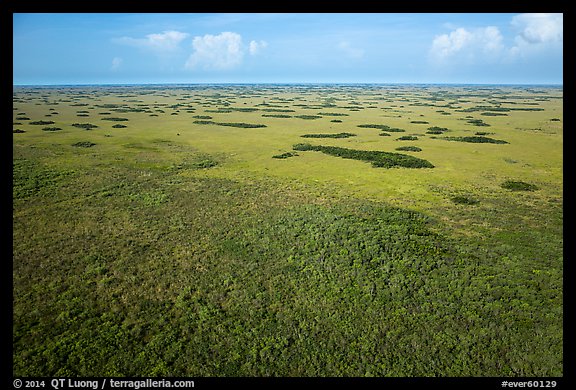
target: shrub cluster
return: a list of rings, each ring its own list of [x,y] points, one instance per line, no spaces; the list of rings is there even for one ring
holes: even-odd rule
[[[418,168],[433,168],[434,166],[428,161],[404,154],[379,151],[373,151],[357,150],[339,147],[305,144],[300,143],[293,146],[293,149],[299,151],[320,151],[326,154],[343,158],[360,160],[372,163],[373,167],[378,167],[389,168],[393,167]]]
[[[290,152],[286,152],[281,154],[272,156],[272,158],[280,159],[284,159],[295,156],[299,156],[298,155],[297,153]]]
[[[452,141],[464,142],[473,143],[483,143],[504,144],[508,144],[508,142],[503,140],[495,139],[489,137],[481,136],[462,136],[458,137],[441,137],[441,139]]]
[[[297,115],[293,117],[307,120],[310,120],[322,118],[322,116],[316,115]]]
[[[295,110],[291,109],[285,109],[269,108],[265,108],[261,110],[263,111],[270,112],[283,112],[281,113],[288,112],[295,112]]]
[[[407,151],[418,152],[422,151],[422,149],[416,146],[402,146],[397,148],[394,150],[403,151]]]
[[[262,114],[262,117],[266,117],[281,118],[289,118],[293,117],[291,115],[283,114]]]
[[[326,112],[321,112],[317,114],[319,115],[330,116],[349,116],[349,114],[344,113]]]
[[[442,134],[447,131],[449,131],[449,129],[444,127],[432,126],[427,128],[428,131],[425,133],[430,134]]]
[[[72,145],[72,146],[77,147],[83,147],[87,148],[96,145],[96,144],[89,141],[80,141],[73,144]]]
[[[490,125],[484,122],[480,119],[470,119],[466,122],[476,126],[490,126]]]
[[[501,187],[507,189],[514,191],[534,191],[538,189],[536,185],[528,183],[521,181],[515,181],[507,180],[501,184]]]
[[[209,125],[216,125],[233,127],[244,128],[260,128],[267,127],[266,125],[262,124],[237,123],[235,122],[217,122],[206,120],[197,120],[192,123],[198,124]]]
[[[56,123],[53,121],[47,121],[39,120],[41,121],[37,121],[29,122],[29,124],[34,125],[48,125]],[[16,118],[19,119],[23,119],[21,118]]]
[[[106,117],[101,119],[101,120],[114,121],[127,121],[130,119],[119,117]]]
[[[506,116],[509,114],[497,112],[483,112],[479,115],[488,116]]]
[[[93,124],[87,123],[75,123],[71,125],[78,128],[82,128],[88,130],[89,130],[93,128],[97,128],[98,126]]]
[[[347,138],[351,137],[356,136],[356,134],[345,132],[341,132],[343,133],[322,134],[307,134],[301,135],[301,137],[306,138]]]

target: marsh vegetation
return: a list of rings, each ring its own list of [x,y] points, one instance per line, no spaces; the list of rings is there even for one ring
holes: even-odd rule
[[[563,93],[561,88],[445,86],[403,86],[195,85],[191,86],[94,86],[14,89],[12,182],[13,198],[13,373],[14,377],[135,376],[451,376],[536,377],[563,376]],[[490,133],[474,131],[487,123],[469,115],[489,114]],[[78,123],[77,113],[82,109],[94,113],[89,123]],[[56,102],[59,115],[42,120]]]

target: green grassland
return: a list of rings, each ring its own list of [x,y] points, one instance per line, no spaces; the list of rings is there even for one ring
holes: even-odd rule
[[[563,376],[563,92],[561,88],[530,87],[404,86],[296,86],[14,87],[13,102],[13,376]],[[370,164],[364,159],[392,155],[430,163],[424,168]],[[386,131],[399,131],[391,137],[379,136]],[[506,141],[493,144],[480,137]],[[293,148],[305,140],[306,150]]]

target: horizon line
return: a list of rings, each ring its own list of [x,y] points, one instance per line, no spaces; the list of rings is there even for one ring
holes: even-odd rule
[[[52,87],[95,86],[175,86],[198,85],[293,85],[440,85],[463,86],[563,86],[563,83],[506,83],[490,82],[492,83],[472,82],[467,83],[463,82],[159,82],[157,83],[81,83],[59,84],[13,84],[13,87]]]

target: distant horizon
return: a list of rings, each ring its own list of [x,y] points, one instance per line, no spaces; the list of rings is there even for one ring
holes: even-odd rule
[[[13,84],[13,87],[72,87],[95,86],[193,86],[197,85],[206,86],[216,85],[235,86],[268,85],[273,86],[294,85],[292,86],[323,85],[332,86],[336,85],[349,86],[359,86],[364,85],[385,86],[389,85],[396,86],[408,85],[425,86],[536,86],[563,87],[563,83],[468,83],[452,82],[448,83],[444,82],[175,82],[155,83],[87,83],[65,84]]]

